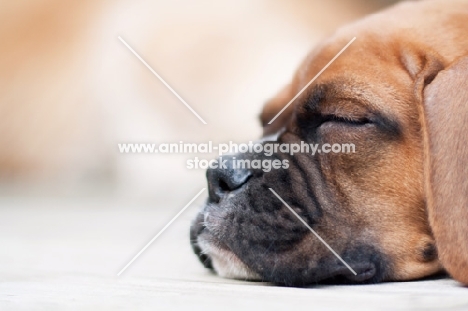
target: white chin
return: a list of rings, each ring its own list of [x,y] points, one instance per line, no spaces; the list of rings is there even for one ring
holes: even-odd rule
[[[201,248],[203,253],[207,254],[211,259],[213,267],[219,276],[232,279],[251,280],[260,281],[261,277],[256,273],[247,267],[235,254],[230,251],[218,248],[210,244],[209,242],[199,239],[199,244]]]

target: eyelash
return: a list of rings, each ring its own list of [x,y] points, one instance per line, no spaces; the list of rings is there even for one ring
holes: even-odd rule
[[[348,125],[360,126],[372,123],[370,119],[365,118],[359,119],[350,119],[333,115],[331,116],[324,116],[324,117],[321,123],[322,124],[330,122],[347,124]]]

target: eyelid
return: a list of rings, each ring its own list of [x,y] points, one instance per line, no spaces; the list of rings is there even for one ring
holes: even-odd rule
[[[331,122],[344,123],[358,125],[362,125],[367,124],[372,122],[368,117],[354,118],[349,117],[345,116],[329,115],[325,116],[321,117],[323,118],[321,123]]]

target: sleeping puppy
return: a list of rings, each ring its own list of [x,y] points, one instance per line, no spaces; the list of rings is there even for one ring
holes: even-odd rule
[[[290,84],[265,106],[261,116],[265,138],[264,142],[334,144],[350,143],[355,145],[355,153],[298,153],[293,156],[278,151],[269,157],[257,154],[237,154],[238,159],[271,159],[288,160],[290,168],[272,170],[223,168],[208,170],[209,199],[191,226],[191,238],[193,249],[205,266],[225,277],[267,281],[290,286],[302,286],[328,280],[335,282],[372,282],[418,279],[444,270],[462,283],[468,285],[468,88],[468,1],[426,1],[403,3],[341,29],[315,49],[302,64]],[[355,36],[356,40],[273,122],[268,122]],[[270,187],[357,273],[352,272],[272,194]]]

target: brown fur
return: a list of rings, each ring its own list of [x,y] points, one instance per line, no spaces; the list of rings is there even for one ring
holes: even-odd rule
[[[468,77],[468,57],[468,3],[464,1],[426,1],[419,3],[405,3],[368,17],[339,31],[315,50],[300,67],[291,84],[276,98],[266,105],[262,114],[265,135],[271,133],[284,126],[293,131],[306,100],[307,91],[271,125],[267,123],[348,41],[356,35],[356,41],[311,85],[332,85],[334,89],[320,107],[320,113],[325,114],[332,111],[347,116],[357,117],[367,109],[380,112],[396,121],[402,127],[398,140],[368,132],[327,131],[329,142],[355,142],[357,154],[353,155],[336,155],[322,161],[324,173],[334,192],[338,193],[350,208],[340,213],[352,226],[362,226],[391,258],[394,274],[390,279],[405,280],[427,276],[440,270],[442,266],[457,280],[468,285],[468,183],[467,179],[468,151],[468,95],[466,88]],[[377,161],[378,165],[369,170],[365,164]],[[434,244],[440,252],[438,261]],[[338,236],[332,245],[340,244]]]
[[[468,129],[468,92],[466,88],[468,79],[468,58],[464,57],[439,74],[435,79],[426,89],[424,95],[424,107],[426,123],[426,183],[427,203],[429,219],[439,250],[439,257],[444,266],[452,276],[463,283],[468,284],[468,187],[467,177],[468,141],[467,137]]]

